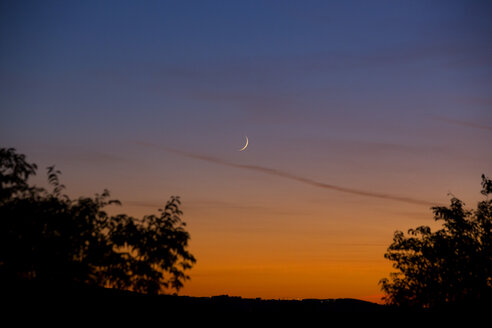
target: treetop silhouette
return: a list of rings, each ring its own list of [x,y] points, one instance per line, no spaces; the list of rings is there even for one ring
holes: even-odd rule
[[[409,230],[407,235],[400,231],[396,231],[392,242],[384,257],[394,262],[393,267],[399,271],[390,274],[390,279],[386,278],[380,281],[383,290],[386,294],[385,301],[390,304],[407,307],[430,308],[442,308],[452,306],[481,306],[492,303],[492,200],[488,198],[492,191],[492,181],[482,174],[482,188],[481,193],[487,198],[477,204],[477,210],[467,210],[461,200],[453,197],[450,206],[437,206],[432,208],[435,220],[443,222],[442,228],[434,232],[427,226],[422,226]]]
[[[15,149],[1,148],[0,153],[0,276],[3,282],[16,281],[23,279],[61,283],[78,283],[122,289],[155,294],[172,288],[178,291],[189,277],[185,272],[191,269],[196,260],[188,250],[189,234],[185,229],[186,224],[181,220],[180,197],[171,197],[157,215],[146,215],[141,220],[124,214],[110,216],[103,210],[110,204],[121,204],[116,200],[112,200],[107,190],[92,197],[81,197],[74,200],[62,193],[65,187],[59,181],[60,172],[53,166],[48,168],[48,181],[53,190],[32,186],[28,182],[29,177],[36,174],[37,166],[27,162],[24,155],[16,153]]]

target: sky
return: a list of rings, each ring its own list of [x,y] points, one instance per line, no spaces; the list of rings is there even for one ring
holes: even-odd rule
[[[154,213],[173,195],[181,196],[184,219],[191,236],[190,250],[198,260],[180,294],[194,296],[223,295],[284,299],[309,298],[357,298],[379,302],[381,293],[378,281],[394,270],[383,256],[395,232],[425,224],[437,229],[430,206],[448,204],[450,197],[457,197],[473,208],[480,199],[480,174],[492,175],[492,1],[259,1],[0,1],[0,146],[13,147],[41,168],[34,182],[45,184],[44,167],[55,164],[70,197],[89,196],[106,188],[124,205],[110,210],[138,216]],[[250,145],[241,151],[247,135]]]

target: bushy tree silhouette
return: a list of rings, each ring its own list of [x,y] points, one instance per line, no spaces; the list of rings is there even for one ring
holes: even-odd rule
[[[3,283],[7,283],[24,279],[55,283],[75,283],[117,288],[155,294],[170,289],[180,290],[185,280],[190,278],[184,273],[197,261],[187,249],[190,237],[181,218],[180,201],[178,197],[172,197],[158,215],[148,215],[139,220],[124,214],[109,216],[103,209],[110,204],[119,204],[118,200],[110,200],[108,190],[93,197],[82,197],[73,201],[66,195],[61,194],[64,188],[59,181],[60,172],[53,167],[48,167],[48,181],[52,187],[52,191],[29,185],[28,178],[36,173],[37,166],[27,162],[24,155],[16,153],[14,149],[2,148],[0,152],[0,277]]]
[[[479,202],[476,210],[466,210],[462,201],[453,197],[449,207],[437,206],[432,208],[435,220],[443,221],[442,228],[434,232],[427,226],[422,226],[409,230],[407,236],[400,231],[395,232],[392,243],[384,257],[394,262],[393,266],[399,271],[391,274],[390,279],[385,278],[380,281],[383,290],[386,294],[385,301],[390,304],[406,307],[429,308],[447,308],[457,306],[481,306],[492,302],[492,200],[487,198],[492,192],[492,181],[482,175],[482,193],[486,199]]]

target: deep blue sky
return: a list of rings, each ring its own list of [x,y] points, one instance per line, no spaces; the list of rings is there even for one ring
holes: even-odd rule
[[[449,192],[472,203],[479,197],[480,173],[492,174],[492,1],[262,1],[0,1],[0,139],[3,146],[16,148],[43,167],[56,164],[71,195],[90,194],[108,187],[135,215],[154,211],[170,194],[182,195],[198,262],[189,295],[231,294],[268,297],[370,297],[378,291],[377,279],[387,271],[382,256],[394,230],[429,223],[429,208],[339,193],[257,172],[223,166],[159,150],[159,145],[235,163],[269,168],[318,182],[377,193],[421,199],[431,202],[447,202]],[[338,255],[355,276],[337,277]],[[286,281],[312,281],[312,286],[293,288]],[[286,279],[257,278],[267,271]],[[240,152],[246,134],[251,142],[246,152]],[[135,141],[151,143],[157,147],[143,147]],[[377,248],[353,248],[364,243]],[[318,279],[308,275],[319,271]]]
[[[2,137],[11,137],[18,134],[27,137],[21,127],[57,139],[62,134],[78,141],[89,129],[97,135],[117,133],[132,134],[126,130],[169,129],[175,134],[225,125],[246,134],[266,123],[270,131],[283,122],[290,127],[294,124],[308,133],[331,120],[375,123],[379,120],[404,120],[418,116],[438,116],[475,121],[490,120],[490,88],[492,36],[491,2],[470,1],[414,1],[397,4],[393,1],[308,1],[141,1],[3,1],[1,10],[0,40],[1,98],[2,113],[8,117],[10,123],[2,126]]]

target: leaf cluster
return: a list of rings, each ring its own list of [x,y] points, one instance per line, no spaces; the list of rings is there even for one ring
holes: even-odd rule
[[[181,220],[180,197],[171,197],[157,215],[148,215],[140,219],[124,214],[110,216],[105,210],[107,206],[121,203],[116,200],[112,200],[107,190],[92,197],[81,197],[75,200],[62,193],[65,187],[60,183],[59,177],[61,173],[52,166],[47,168],[48,181],[52,190],[31,186],[28,182],[28,178],[36,173],[37,166],[27,162],[24,155],[17,154],[14,149],[0,149],[0,278],[5,282],[24,279],[61,283],[79,283],[130,290],[146,293],[159,293],[169,289],[179,290],[189,277],[185,272],[191,269],[196,260],[188,250],[190,236],[185,228],[186,224]]]
[[[481,304],[492,301],[492,200],[487,198],[492,192],[492,181],[482,174],[482,193],[486,198],[477,204],[477,210],[467,210],[461,200],[453,197],[450,206],[437,206],[432,208],[435,221],[442,221],[442,228],[432,232],[428,226],[421,226],[414,229],[409,229],[406,235],[400,231],[395,232],[392,243],[388,248],[384,257],[393,262],[393,267],[398,271],[391,273],[390,278],[381,279],[380,283],[387,303],[400,306],[424,308],[442,308],[450,305]]]

